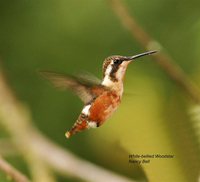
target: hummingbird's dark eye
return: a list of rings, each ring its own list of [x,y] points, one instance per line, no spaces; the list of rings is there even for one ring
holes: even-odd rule
[[[115,63],[113,64],[118,64],[118,65],[122,63],[122,61],[121,60],[117,60],[117,59],[113,61]]]

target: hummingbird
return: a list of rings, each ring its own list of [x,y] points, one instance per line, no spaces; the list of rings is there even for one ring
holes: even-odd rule
[[[102,82],[94,77],[90,76],[74,76],[52,72],[46,71],[40,71],[41,74],[58,88],[64,89],[69,89],[73,91],[83,102],[84,106],[78,118],[70,130],[65,133],[66,138],[70,138],[73,135],[86,129],[96,128],[102,125],[114,112],[118,107],[121,102],[123,91],[123,83],[126,70],[129,64],[136,59],[144,56],[156,53],[158,51],[154,50],[131,56],[124,56],[116,55],[108,57],[104,60],[103,65],[103,77]]]

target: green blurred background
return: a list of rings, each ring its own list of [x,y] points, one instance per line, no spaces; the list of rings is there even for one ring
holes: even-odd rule
[[[194,106],[185,94],[156,64],[151,57],[145,57],[130,65],[127,71],[125,82],[125,94],[120,107],[114,115],[100,128],[83,132],[73,136],[70,140],[66,140],[64,134],[73,124],[77,118],[83,106],[79,98],[69,92],[61,92],[52,87],[48,82],[41,79],[36,70],[51,70],[57,72],[76,74],[84,70],[102,78],[102,64],[105,57],[116,54],[123,55],[133,55],[145,51],[121,25],[118,19],[114,14],[106,0],[78,0],[74,1],[66,0],[36,0],[0,1],[0,56],[3,67],[10,85],[19,100],[27,105],[31,111],[34,122],[38,129],[53,141],[85,159],[121,174],[140,181],[163,182],[196,182],[199,174],[199,154],[198,136],[194,133],[199,131],[194,125],[193,118],[190,112]],[[170,0],[166,1],[160,0],[147,1],[143,0],[126,0],[125,2],[129,8],[131,14],[135,16],[140,25],[151,35],[163,45],[165,51],[170,54],[194,82],[199,82],[200,34],[200,1],[195,0],[187,1]],[[175,154],[175,159],[156,159],[147,164],[140,166],[128,163],[128,154]],[[20,156],[7,158],[16,168],[29,175],[25,164]],[[56,174],[58,182],[70,181],[74,182],[79,180],[64,177]],[[0,137],[6,135],[2,126]],[[2,176],[2,181],[6,180]]]

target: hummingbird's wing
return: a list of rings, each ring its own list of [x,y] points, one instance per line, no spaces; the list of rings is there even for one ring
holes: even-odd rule
[[[69,89],[76,93],[79,97],[85,104],[89,102],[95,98],[95,97],[103,92],[104,87],[96,80],[95,80],[90,76],[74,76],[63,74],[56,73],[47,71],[40,71],[40,74],[45,78],[52,82],[54,86],[63,90],[68,89]]]
[[[91,83],[89,84],[100,85],[101,84],[101,80],[92,74],[86,71],[82,71],[82,72],[78,74],[77,78],[85,81]]]

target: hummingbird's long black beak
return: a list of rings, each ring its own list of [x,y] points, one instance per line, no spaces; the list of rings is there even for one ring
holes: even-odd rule
[[[153,54],[159,51],[155,50],[152,50],[154,51],[150,51],[139,54],[133,56],[125,57],[124,61],[130,61],[138,58],[144,56]]]

